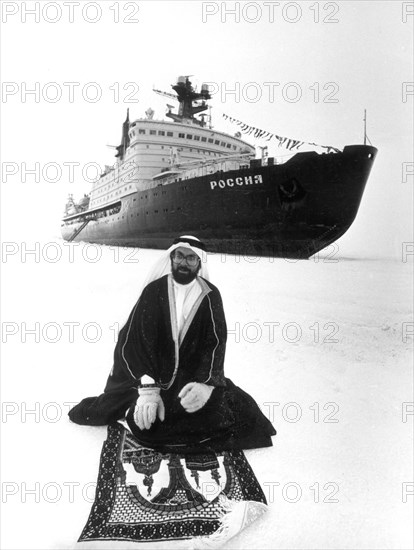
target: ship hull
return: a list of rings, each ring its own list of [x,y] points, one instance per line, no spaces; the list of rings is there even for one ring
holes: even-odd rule
[[[166,249],[177,235],[192,234],[203,240],[209,251],[249,255],[260,255],[298,259],[306,259],[334,242],[348,230],[357,215],[367,180],[377,152],[375,147],[356,145],[346,147],[342,153],[319,155],[313,152],[296,154],[286,164],[270,166],[252,166],[248,168],[189,179],[136,192],[120,199],[119,212],[94,218],[94,212],[85,213],[74,219],[63,219],[62,235],[65,240],[83,241],[110,245]],[[85,226],[88,215],[91,219]],[[74,237],[83,224],[81,231]]]

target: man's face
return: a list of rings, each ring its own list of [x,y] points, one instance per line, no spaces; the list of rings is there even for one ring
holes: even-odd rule
[[[173,251],[171,255],[171,268],[174,279],[181,284],[188,284],[194,280],[201,266],[201,262],[199,256],[194,253],[191,249],[184,247],[179,247]]]

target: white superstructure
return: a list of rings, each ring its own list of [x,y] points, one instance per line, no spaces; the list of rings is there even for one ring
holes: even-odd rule
[[[112,167],[107,167],[99,180],[94,183],[90,195],[89,209],[106,206],[131,193],[159,185],[162,179],[163,184],[171,183],[180,179],[187,179],[221,170],[225,171],[238,168],[245,163],[256,153],[254,147],[239,138],[195,124],[186,124],[145,118],[136,120],[129,124],[128,139],[129,143],[125,150],[124,158]]]

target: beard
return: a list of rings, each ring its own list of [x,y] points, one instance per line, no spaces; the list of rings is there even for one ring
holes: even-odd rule
[[[199,270],[193,271],[187,266],[182,264],[176,265],[172,262],[171,270],[174,279],[177,283],[185,285],[191,283],[195,279],[197,275]]]

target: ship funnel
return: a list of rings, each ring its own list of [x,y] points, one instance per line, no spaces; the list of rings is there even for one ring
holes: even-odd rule
[[[209,88],[208,84],[204,83],[203,83],[201,87],[201,93],[206,92],[208,93],[209,92]]]
[[[177,84],[184,84],[185,86],[186,82],[186,77],[184,76],[179,76],[177,80]]]

